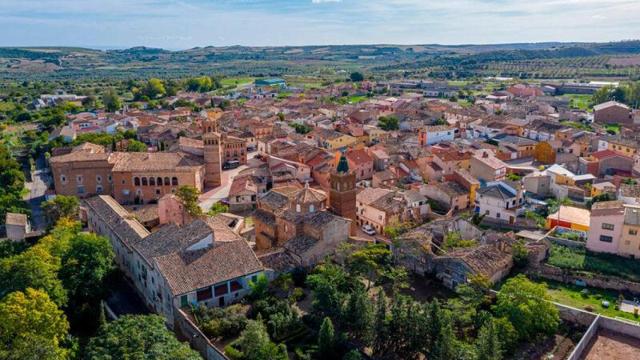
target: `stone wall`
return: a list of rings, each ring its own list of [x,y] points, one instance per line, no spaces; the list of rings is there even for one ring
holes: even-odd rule
[[[640,283],[638,283],[611,276],[607,276],[590,273],[587,274],[563,269],[546,264],[542,264],[528,270],[529,275],[536,277],[541,277],[547,279],[561,282],[574,284],[578,281],[584,281],[587,286],[624,292],[630,292],[634,294],[640,295]]]
[[[229,360],[221,350],[217,349],[213,343],[212,343],[189,317],[185,312],[178,308],[174,308],[175,316],[175,320],[174,329],[179,339],[188,341],[192,348],[199,352],[205,360]]]

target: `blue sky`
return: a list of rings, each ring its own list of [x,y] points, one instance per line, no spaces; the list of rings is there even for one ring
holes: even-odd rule
[[[608,41],[640,38],[640,0],[273,0],[0,0],[0,46],[81,46],[107,48],[112,47],[150,46],[171,49],[184,49],[197,46],[264,45],[381,44],[451,44],[562,41]]]

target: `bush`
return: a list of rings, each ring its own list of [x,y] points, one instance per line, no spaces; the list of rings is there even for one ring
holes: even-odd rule
[[[232,338],[237,336],[245,329],[248,320],[246,316],[244,306],[236,304],[225,308],[207,308],[202,305],[193,311],[196,320],[203,331],[209,338]]]

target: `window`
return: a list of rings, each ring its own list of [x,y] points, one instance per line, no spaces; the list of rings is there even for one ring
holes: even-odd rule
[[[149,180],[149,184],[150,186],[154,186],[156,185],[155,183],[155,179],[154,177],[150,177]]]
[[[228,283],[226,283],[219,285],[215,286],[214,292],[216,297],[224,295],[228,293],[229,291],[227,284]]]
[[[178,184],[178,179],[177,177],[173,177],[172,180],[172,184],[173,186],[177,186]]]
[[[157,186],[161,186],[163,185],[163,181],[161,177],[157,177]]]
[[[234,280],[230,282],[231,292],[235,292],[240,290],[243,288],[242,284],[238,281],[236,280]]]
[[[103,192],[103,187],[101,185],[97,185],[96,188],[96,193],[98,194],[102,194]]]
[[[629,235],[637,235],[637,230],[633,229],[629,229]]]
[[[76,178],[76,180],[78,184],[82,184],[83,180],[83,177],[80,175],[79,174]]]
[[[67,179],[66,181],[66,177],[65,175],[61,175],[60,178],[62,183],[66,183]]]
[[[77,193],[80,194],[84,194],[85,192],[84,186],[78,186],[77,189]]]
[[[181,307],[183,307],[183,308],[188,306],[188,299],[187,295],[182,295],[180,298]]]
[[[613,239],[611,236],[601,235],[599,239],[600,241],[610,243],[614,240]]]
[[[501,218],[501,214],[499,213],[497,213],[496,216],[497,218]]]
[[[197,291],[196,295],[197,299],[197,301],[202,301],[207,300],[212,298],[212,291],[211,287],[206,287],[208,288],[202,289]]]
[[[169,177],[165,177],[164,180],[164,185],[168,186],[169,185],[171,184],[170,181]]]
[[[96,176],[96,181],[99,183],[103,182],[102,181],[102,177],[99,175]]]
[[[110,175],[108,175],[108,182],[112,182],[112,176]],[[124,185],[124,181],[123,179],[123,183]]]
[[[136,177],[134,179],[134,186],[140,186],[140,178]]]
[[[603,223],[602,225],[602,229],[607,230],[614,230],[614,226],[613,224]]]
[[[147,186],[148,184],[147,178],[145,177],[144,176],[141,180],[142,184],[142,186]]]

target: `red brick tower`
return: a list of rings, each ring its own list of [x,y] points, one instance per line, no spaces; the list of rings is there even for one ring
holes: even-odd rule
[[[329,199],[331,211],[338,215],[352,220],[351,230],[351,234],[354,235],[357,229],[356,216],[356,177],[355,173],[349,171],[348,161],[343,153],[335,170],[330,175],[330,194]]]

